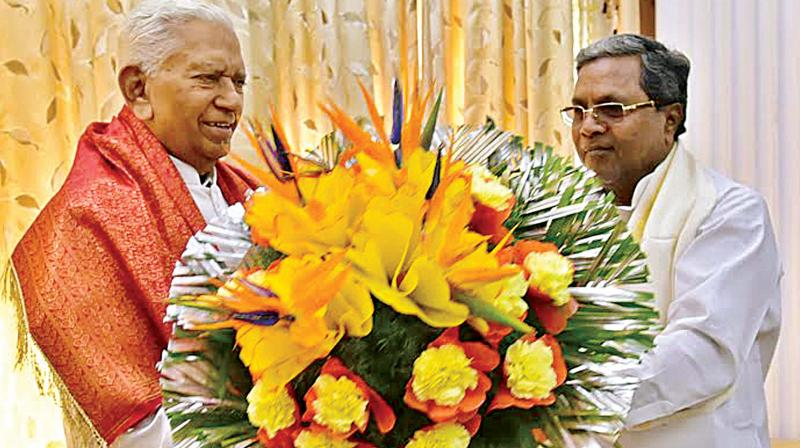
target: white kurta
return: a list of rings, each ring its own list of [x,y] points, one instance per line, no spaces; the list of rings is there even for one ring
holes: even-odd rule
[[[194,201],[207,223],[216,217],[223,215],[229,206],[217,184],[216,168],[203,183],[195,168],[183,161],[174,157],[169,156],[183,179]],[[159,408],[156,413],[146,418],[117,439],[110,447],[114,448],[169,448],[173,446],[169,421],[163,409]]]
[[[623,447],[644,448],[678,447],[687,448],[768,448],[769,443],[764,383],[777,341],[780,323],[780,284],[782,273],[775,239],[766,204],[759,193],[706,169],[717,191],[717,199],[710,213],[700,224],[695,237],[677,259],[674,270],[674,294],[667,308],[665,329],[656,339],[656,347],[644,357],[638,372],[642,382],[635,394],[625,433],[620,440]],[[637,193],[652,179],[644,178],[637,187]],[[633,208],[638,206],[635,193]]]

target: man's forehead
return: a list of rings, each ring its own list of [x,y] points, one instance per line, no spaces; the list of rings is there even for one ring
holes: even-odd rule
[[[174,31],[181,49],[187,51],[206,51],[217,52],[221,54],[230,53],[241,57],[241,49],[240,44],[235,32],[224,25],[208,21],[196,20],[187,23],[176,25]]]
[[[186,66],[188,70],[209,70],[213,71],[229,69],[234,69],[239,72],[244,72],[245,70],[243,65],[235,67],[228,67],[228,61],[223,58],[208,57],[200,60],[189,60]]]
[[[187,70],[216,70],[244,72],[245,68],[240,48],[237,41],[215,39],[211,36],[193,36],[184,39],[170,58],[174,58],[176,63],[183,65]]]
[[[638,56],[624,56],[622,57],[604,57],[589,62],[582,66],[578,73],[573,99],[577,101],[584,100],[600,101],[607,100],[623,100],[644,93],[640,84],[640,60]]]

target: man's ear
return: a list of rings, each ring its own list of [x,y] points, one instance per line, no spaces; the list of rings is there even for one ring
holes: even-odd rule
[[[131,108],[137,118],[143,121],[148,121],[153,119],[153,108],[146,94],[146,74],[137,66],[126,66],[120,72],[118,78],[119,86],[127,105]]]
[[[663,107],[662,109],[666,116],[664,132],[670,141],[673,141],[675,132],[684,119],[684,112],[683,105],[679,103],[674,103]]]

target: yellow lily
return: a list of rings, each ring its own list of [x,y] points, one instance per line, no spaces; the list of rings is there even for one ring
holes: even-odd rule
[[[417,316],[429,325],[437,327],[449,327],[461,324],[469,317],[469,307],[455,300],[453,294],[458,290],[469,291],[471,286],[483,284],[488,281],[497,281],[518,273],[518,269],[499,266],[495,256],[488,252],[484,237],[467,229],[473,208],[468,179],[463,173],[463,165],[454,164],[445,174],[439,189],[428,202],[425,197],[433,175],[434,155],[418,150],[410,154],[406,161],[403,185],[391,196],[376,197],[369,202],[359,229],[353,239],[353,247],[346,253],[354,268],[354,272],[375,297],[392,307],[398,312]]]
[[[312,255],[321,256],[333,250],[346,248],[349,244],[352,230],[356,225],[363,208],[363,200],[358,199],[367,193],[362,189],[356,188],[354,174],[347,170],[335,170],[330,173],[318,177],[298,179],[297,184],[303,198],[287,197],[270,190],[255,193],[248,203],[245,221],[251,227],[254,240],[260,244],[271,247],[287,255],[297,256]]]
[[[243,278],[235,278],[222,287],[217,296],[205,296],[204,303],[227,308],[231,313],[229,319],[219,322],[194,326],[197,330],[227,328],[236,328],[236,342],[241,348],[240,357],[255,379],[261,379],[267,388],[282,387],[315,360],[326,356],[344,335],[363,336],[371,332],[373,307],[369,293],[351,274],[348,266],[342,262],[343,256],[330,256],[324,260],[318,257],[285,258],[273,269],[256,271]]]

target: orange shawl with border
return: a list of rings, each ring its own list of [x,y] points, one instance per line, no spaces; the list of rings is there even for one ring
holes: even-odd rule
[[[205,222],[183,181],[164,148],[148,128],[126,107],[109,123],[93,123],[80,139],[73,167],[63,186],[43,210],[16,248],[12,258],[22,289],[31,334],[72,395],[103,439],[109,443],[161,406],[160,378],[155,367],[170,336],[171,326],[163,322],[172,271],[190,236],[203,228]],[[220,162],[216,165],[219,185],[228,203],[243,201],[247,189],[257,187],[252,179],[237,169]]]

